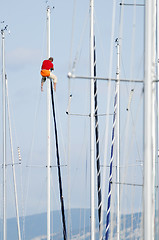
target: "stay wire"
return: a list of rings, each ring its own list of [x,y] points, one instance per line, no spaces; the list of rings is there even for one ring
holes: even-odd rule
[[[62,181],[61,177],[60,160],[59,155],[58,140],[57,129],[56,122],[55,109],[53,93],[53,89],[51,79],[50,81],[51,92],[52,108],[53,112],[54,128],[55,132],[56,148],[57,164],[58,170],[59,186],[60,194],[61,208],[62,216],[63,228],[63,232],[64,240],[68,239],[67,238],[66,227],[65,215],[64,208],[64,203],[62,187]]]

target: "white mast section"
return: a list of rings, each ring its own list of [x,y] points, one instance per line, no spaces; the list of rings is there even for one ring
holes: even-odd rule
[[[152,22],[153,6],[153,1],[145,0],[145,38],[144,36],[145,42],[145,64],[144,68],[145,72],[144,97],[144,196],[143,194],[144,202],[144,234],[143,239],[146,240],[152,240],[154,239],[153,226],[152,222],[154,221],[154,213],[153,206],[154,208],[153,199],[153,178],[152,174],[153,170],[153,166],[152,135],[152,79],[153,81],[152,74],[152,56],[153,58],[152,49],[153,40],[152,38],[153,34],[152,30],[153,20]]]
[[[156,105],[157,107],[156,101],[156,97],[157,97],[156,93],[157,83],[153,81],[152,86],[152,134],[153,154],[152,173],[153,173],[152,178],[152,198],[153,196],[152,202],[152,206],[153,212],[152,217],[153,215],[154,219],[152,219],[152,237],[154,240],[155,236],[155,182],[156,170],[156,166],[155,166],[158,159],[157,158],[157,144],[158,146],[157,139],[157,132],[158,128],[156,128],[157,126],[156,109],[157,111]],[[152,13],[153,11],[152,18],[152,80],[154,81],[157,79],[156,76],[156,0],[153,0],[152,7]]]
[[[120,147],[119,143],[120,135],[120,112],[119,114],[120,108],[120,80],[119,82],[120,74],[120,50],[119,39],[116,39],[117,45],[117,68],[116,75],[117,81],[116,86],[117,98],[117,102],[116,119],[116,140],[117,138],[116,144],[117,142],[116,150],[117,168],[117,182],[119,183],[120,181]],[[117,184],[117,240],[120,240],[120,185],[121,184]]]
[[[12,133],[11,128],[10,113],[9,101],[8,92],[8,83],[7,78],[5,75],[6,85],[6,95],[7,99],[8,111],[8,115],[9,127],[10,137],[11,151],[12,159],[13,175],[14,189],[15,195],[15,199],[16,213],[17,223],[18,235],[18,239],[21,240],[20,228],[19,215],[18,201],[17,192],[16,181],[15,170],[15,166],[14,155],[13,148]]]
[[[159,3],[157,0],[157,18],[156,22],[157,36],[157,74],[156,79],[159,79]],[[159,131],[158,133],[159,125],[159,105],[158,103],[157,105],[157,114],[158,112],[157,117],[157,146],[158,148],[159,138]],[[156,204],[158,208],[157,216],[159,219],[159,194],[158,192],[157,197],[158,203]],[[158,183],[159,175],[158,177],[159,171],[159,167],[158,158],[157,161],[157,176],[156,180]],[[159,84],[157,84],[157,102],[159,103]],[[159,150],[157,147],[157,153],[159,157]],[[155,230],[157,231],[158,234],[159,232],[159,230]]]
[[[94,146],[95,140],[94,125],[95,127],[94,121],[95,123],[94,114],[94,77],[93,79],[94,73],[94,0],[90,0],[90,9],[91,13],[90,20],[90,64],[90,70],[91,78],[90,85],[91,90],[90,97],[90,107],[91,111],[90,116],[90,133],[91,131],[90,138],[90,161],[90,168],[91,177],[90,175],[91,187],[91,197],[90,195],[91,201],[91,240],[95,240],[95,211],[94,207],[95,205],[94,201],[95,195],[95,184],[94,177],[95,165]]]
[[[50,85],[50,81],[48,78],[47,83],[47,240],[50,240],[50,154],[51,156],[50,151],[50,118],[51,100]],[[50,56],[50,7],[47,7],[47,58],[51,57]]]
[[[4,44],[5,36],[4,31],[6,29],[3,29],[2,31],[1,29],[2,39],[2,83],[3,95],[2,99],[3,105],[3,240],[6,240],[7,238],[6,234],[7,234],[6,228],[7,230],[6,221],[6,105],[5,82],[5,65],[4,48]]]

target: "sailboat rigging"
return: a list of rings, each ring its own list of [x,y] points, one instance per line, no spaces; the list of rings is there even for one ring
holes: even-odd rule
[[[7,203],[6,192],[6,181],[7,183],[6,174],[6,168],[8,164],[7,162],[6,153],[6,132],[7,126],[6,128],[6,123],[7,109],[8,111],[8,116],[9,130],[10,140],[11,152],[12,164],[11,164],[13,171],[13,178],[14,186],[15,200],[16,214],[17,224],[18,240],[21,240],[20,224],[19,217],[18,199],[17,194],[17,188],[15,170],[15,165],[13,149],[13,144],[11,126],[10,113],[10,109],[8,91],[8,81],[6,72],[5,67],[5,31],[7,31],[8,25],[6,25],[2,30],[1,28],[2,42],[2,87],[3,91],[2,95],[3,113],[3,166],[3,215],[3,240],[7,240],[7,214],[6,212],[7,208],[6,201]],[[20,148],[19,150],[19,157],[20,155]],[[19,164],[21,163],[20,161]]]
[[[115,215],[112,208],[111,216],[111,234],[110,238],[108,236],[104,239],[122,239],[127,236],[122,232],[126,221],[126,215],[124,215],[124,202],[120,201],[120,199],[125,198],[122,183],[126,185],[125,180],[128,176],[126,175],[120,179],[119,172],[123,173],[122,166],[120,162],[120,157],[121,157],[121,162],[124,162],[125,166],[125,172],[129,167],[129,163],[135,155],[135,159],[137,154],[132,152],[133,140],[133,132],[132,136],[128,134],[134,128],[136,130],[134,126],[133,117],[132,123],[133,127],[129,127],[131,115],[132,107],[134,99],[135,91],[131,86],[131,91],[129,97],[125,115],[128,115],[125,127],[122,121],[120,125],[122,125],[123,131],[127,137],[123,145],[123,136],[120,136],[119,132],[119,112],[124,111],[119,108],[119,83],[127,83],[127,85],[132,83],[136,84],[141,83],[140,89],[142,98],[142,110],[144,113],[144,118],[140,120],[144,120],[144,134],[141,129],[143,125],[137,125],[140,129],[144,136],[143,140],[144,148],[140,142],[141,153],[137,150],[139,154],[143,154],[144,164],[143,184],[139,182],[138,186],[143,186],[144,193],[143,197],[141,188],[139,196],[142,196],[142,206],[144,210],[142,216],[144,229],[143,238],[155,240],[154,233],[155,235],[154,223],[155,215],[154,179],[156,170],[154,168],[155,162],[159,162],[156,156],[156,149],[158,149],[158,140],[154,136],[155,130],[159,129],[156,125],[156,118],[158,118],[154,112],[155,106],[156,105],[155,86],[157,80],[155,71],[156,61],[155,45],[157,45],[155,42],[156,37],[155,33],[156,29],[156,16],[155,18],[156,10],[156,4],[158,8],[158,4],[157,1],[152,1],[151,3],[147,0],[145,0],[144,4],[135,3],[135,4],[120,3],[121,7],[129,5],[133,7],[144,6],[145,12],[144,18],[145,26],[144,44],[141,45],[146,47],[142,49],[145,53],[144,72],[144,78],[134,80],[134,77],[129,79],[121,78],[119,68],[120,64],[119,53],[119,42],[117,42],[117,65],[116,78],[111,77],[109,78],[99,77],[94,74],[94,79],[105,81],[116,82],[116,86],[114,106],[114,115],[112,135],[111,157],[112,159],[115,136],[115,122],[117,117],[117,129],[116,155],[117,163],[116,165],[111,163],[111,170],[109,182],[110,189],[115,183],[112,179],[112,175],[113,167],[116,167],[116,193],[112,193],[117,197],[115,208],[116,213]],[[94,168],[93,163],[94,147],[93,149],[94,139],[93,126],[95,125],[93,121],[96,115],[91,105],[91,135],[91,177],[91,239],[95,239],[94,228],[95,230],[94,215],[94,200],[95,196],[94,191]],[[91,55],[90,62],[92,65],[92,55],[94,57],[92,50],[93,46],[92,41],[94,34],[93,11],[94,5],[94,1],[90,1],[91,23],[91,34],[90,49]],[[93,77],[92,68],[91,69],[91,76],[80,76],[70,72],[68,74],[69,78],[89,79],[91,83]],[[131,221],[132,225],[131,228],[131,232],[133,232],[133,228],[135,224],[133,218],[135,214],[132,212]],[[108,209],[110,212],[110,203],[109,199],[111,192],[109,190],[108,201]],[[130,140],[130,154],[129,151],[129,146],[122,146],[126,145],[128,140]],[[142,179],[141,174],[136,177],[140,182]],[[135,199],[134,188],[132,191],[132,199]],[[123,91],[123,84],[120,90]],[[120,39],[122,43],[123,45],[123,39]],[[124,116],[121,116],[123,122]],[[132,42],[132,46],[136,43]],[[91,92],[93,88],[91,84]],[[144,86],[144,92],[143,89],[142,83]],[[136,13],[134,9],[134,16]],[[157,11],[157,18],[159,13]],[[116,109],[118,103],[118,110]],[[120,31],[122,31],[122,27],[121,27]],[[121,51],[121,57],[123,52]],[[119,156],[120,152],[122,156]],[[122,103],[124,102],[122,98]],[[132,68],[134,72],[133,66]]]
[[[158,222],[155,213],[155,206],[156,202],[155,195],[156,188],[155,175],[157,171],[154,166],[158,164],[158,158],[157,154],[158,146],[158,128],[157,123],[159,114],[155,112],[157,103],[156,88],[158,84],[158,77],[156,77],[156,68],[158,56],[155,49],[156,41],[155,29],[156,27],[155,17],[157,1],[151,1],[145,0],[144,8],[145,10],[145,36],[144,34],[145,47],[136,47],[134,55],[135,57],[139,58],[138,51],[144,52],[145,56],[144,69],[144,75],[142,72],[139,80],[135,74],[133,63],[129,72],[133,73],[128,79],[125,73],[119,71],[120,63],[119,50],[120,50],[121,58],[127,50],[126,63],[129,69],[130,50],[130,46],[124,42],[124,37],[120,39],[122,48],[120,49],[119,40],[116,42],[117,52],[117,68],[114,60],[116,57],[112,54],[109,61],[105,63],[99,57],[99,69],[106,68],[109,64],[114,76],[104,77],[97,76],[96,69],[96,56],[95,43],[94,14],[94,0],[89,1],[90,24],[89,28],[90,32],[89,47],[89,65],[90,75],[82,76],[76,75],[73,71],[68,74],[69,79],[86,79],[90,82],[89,89],[86,94],[88,103],[88,91],[90,94],[90,102],[89,109],[86,114],[81,116],[89,118],[89,130],[90,138],[86,140],[90,145],[85,155],[81,150],[82,156],[80,160],[89,155],[89,164],[86,163],[85,168],[90,164],[89,175],[90,187],[86,194],[90,194],[83,206],[85,209],[89,204],[89,234],[82,233],[83,237],[77,236],[75,237],[79,239],[83,238],[87,239],[91,235],[91,240],[100,239],[135,239],[154,240],[158,239],[155,233]],[[47,78],[47,103],[45,107],[47,110],[47,163],[45,164],[47,177],[47,240],[51,240],[51,218],[50,216],[51,196],[51,114],[53,109],[53,118],[55,129],[55,139],[58,177],[59,183],[63,230],[63,236],[64,240],[74,239],[72,234],[67,227],[65,215],[63,189],[61,175],[61,165],[59,157],[59,150],[56,121],[54,96],[52,82]],[[6,207],[6,160],[6,137],[5,133],[6,125],[6,89],[7,79],[5,71],[4,56],[4,33],[6,29],[1,29],[2,39],[2,57],[3,69],[2,73],[3,87],[3,178],[3,200],[4,204],[3,215],[3,234],[4,240],[7,240]],[[47,20],[47,57],[50,58],[50,8],[48,5],[46,14]],[[98,105],[101,102],[104,119],[98,125],[99,113],[97,103],[97,82],[101,83],[102,87],[98,89]],[[79,141],[73,152],[74,164],[76,168],[76,158],[79,147]],[[102,126],[102,136],[105,141],[99,143],[99,125]],[[111,127],[106,122],[110,115],[113,115],[113,124],[110,119]],[[72,95],[70,94],[67,114],[70,115],[70,107]],[[107,228],[105,233],[103,217],[105,220],[107,214]],[[109,155],[105,149],[111,150],[111,159]],[[122,2],[119,7],[124,7],[127,3]],[[138,92],[131,85],[135,86],[139,85]],[[107,165],[110,169],[110,177],[107,173]],[[95,174],[96,170],[94,165],[97,165],[97,181]],[[119,102],[119,81],[120,83],[120,105]],[[139,168],[137,170],[136,166],[139,161],[144,164],[138,164]],[[87,190],[87,185],[84,184],[83,191]],[[75,127],[78,131],[80,127],[76,123]],[[79,107],[83,104],[84,100],[82,98]],[[104,189],[104,194],[101,190],[101,183]],[[82,67],[88,63],[83,61]],[[89,70],[86,66],[85,68],[83,72]],[[130,167],[135,167],[134,173]],[[111,160],[110,166],[106,162]],[[119,133],[119,124],[122,131]],[[81,175],[78,180],[83,180]],[[102,172],[104,177],[106,174],[106,179],[102,177]],[[74,194],[78,194],[78,188]],[[98,210],[98,221],[96,216]],[[128,21],[130,16],[126,16]],[[95,192],[96,186],[98,193]],[[134,4],[135,7],[140,4]],[[135,182],[138,189],[135,188]],[[72,192],[72,188],[68,191]],[[135,123],[138,124],[136,128]]]
[[[59,152],[58,141],[57,128],[56,123],[55,108],[53,92],[53,88],[51,80],[50,81],[51,94],[52,104],[53,116],[55,132],[56,149],[57,163],[58,172],[59,184],[60,195],[61,207],[62,216],[63,230],[63,234],[64,240],[68,239],[67,238],[66,223],[65,216],[64,205],[64,201],[62,185],[61,173],[60,164]]]
[[[47,239],[49,240],[50,238],[50,176],[51,162],[50,164],[51,153],[50,138],[51,140],[50,133],[50,128],[51,120],[50,116],[51,112],[51,104],[52,102],[53,118],[54,125],[55,131],[55,138],[56,148],[57,166],[58,172],[59,188],[60,194],[61,210],[62,216],[63,230],[63,234],[64,240],[68,239],[67,238],[66,224],[64,208],[64,199],[62,187],[61,171],[60,164],[59,152],[58,141],[57,129],[55,111],[55,106],[53,92],[53,88],[52,84],[51,79],[48,78],[47,81],[47,136],[48,134],[47,141]],[[50,8],[48,5],[47,10],[47,53],[48,59],[50,56]]]

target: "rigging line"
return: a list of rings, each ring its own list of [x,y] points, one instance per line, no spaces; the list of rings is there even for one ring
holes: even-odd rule
[[[50,81],[51,92],[52,104],[53,115],[54,125],[55,134],[56,144],[56,150],[57,160],[58,170],[59,184],[60,194],[61,208],[62,216],[63,228],[63,232],[64,240],[68,239],[67,238],[66,227],[65,217],[64,206],[64,202],[62,188],[62,183],[61,174],[60,163],[59,154],[58,143],[57,128],[56,123],[55,110],[54,101],[53,92],[53,88],[51,80]]]
[[[130,78],[134,77],[133,76],[134,70],[133,72],[134,68],[134,62],[135,46],[135,42],[136,38],[134,37],[136,37],[135,32],[136,34],[136,5],[134,4],[133,11],[133,18],[132,25],[133,23],[132,30],[131,45],[131,53],[130,68]],[[136,0],[134,0],[134,2],[135,4],[136,2]]]
[[[134,87],[133,90],[132,88],[129,96],[128,105],[126,109],[128,112],[129,110],[132,98],[134,91]]]
[[[74,3],[73,9],[72,24],[72,31],[71,29],[72,33],[71,41],[70,52],[70,59],[69,66],[69,70],[71,70],[72,59],[73,45],[74,36],[75,22],[76,10],[76,6],[77,0],[75,0]]]
[[[70,201],[71,203],[70,196],[70,178],[70,116],[68,116],[68,122],[67,120],[68,129],[67,133],[68,139],[68,143],[67,147],[68,153],[67,152],[68,169],[68,181],[67,179],[68,187],[68,201],[67,222],[67,236],[69,240],[71,237],[71,218]],[[69,72],[71,69],[72,59],[73,45],[74,35],[75,25],[76,7],[77,0],[75,0],[74,3],[73,8],[72,25],[72,35],[71,40],[70,53],[70,57],[69,68]],[[68,89],[69,101],[71,101],[70,97],[71,95],[71,82],[69,78],[68,80]]]
[[[96,26],[97,31],[99,36],[100,36],[98,40],[100,47],[103,60],[103,62],[106,62],[106,54],[104,54],[105,52],[104,47],[102,43],[101,36],[102,36],[101,31],[103,30],[100,30],[101,25],[100,24],[100,28],[98,24],[98,20],[95,13],[94,15]]]
[[[120,6],[145,6],[145,4],[132,4],[120,3]]]
[[[78,116],[86,117],[90,117],[90,114],[78,114],[66,112],[67,115]],[[98,116],[111,116],[114,114],[97,114],[99,115],[94,115],[95,117]]]
[[[79,153],[79,155],[76,151],[76,155],[78,155],[77,162],[78,163],[79,163],[82,158],[82,161],[83,159],[82,164],[83,162],[86,158],[86,163],[88,160],[88,152],[87,154],[88,148],[88,126],[86,121],[85,120],[84,127],[83,134],[84,132],[83,140],[81,144],[81,146],[78,151]],[[71,183],[71,193],[72,193],[76,183],[76,178],[79,173],[79,168],[80,170],[81,164],[81,163],[79,164],[77,164],[75,169],[74,172],[72,179],[73,179]],[[83,153],[87,155],[86,156],[85,158],[83,157]],[[84,185],[84,189],[87,189],[86,186],[87,185]],[[80,164],[80,167],[79,166]],[[87,170],[87,167],[86,168]]]
[[[30,167],[41,168],[47,168],[47,166],[45,164],[44,166],[40,165],[26,165],[26,167]],[[59,166],[60,167],[67,167],[67,165],[55,165],[51,166],[48,167],[52,168],[55,168]]]
[[[135,126],[135,122],[137,122],[140,111],[140,108],[143,95],[143,90],[142,90],[140,98],[138,103],[138,107],[136,113],[135,117],[136,116],[135,120],[134,121],[133,114],[131,108],[130,109],[131,118],[132,122],[133,130],[133,135],[135,139],[136,146],[138,155],[140,160],[141,160],[141,156],[139,148],[138,139],[136,132],[137,132]]]
[[[68,106],[66,111],[67,115],[70,111],[70,107],[72,96],[72,94],[69,95]]]
[[[68,74],[68,78],[77,79],[87,79],[91,80],[91,77],[89,76],[77,76],[75,75],[70,72]],[[113,81],[117,82],[117,79],[116,78],[106,77],[94,77],[94,79],[95,79],[111,82]],[[144,83],[144,82],[143,80],[139,80],[135,79],[137,80],[129,79],[120,79],[120,82],[125,82],[134,83],[132,82],[140,83]],[[159,80],[155,80],[152,82],[158,82]]]
[[[95,78],[94,83],[94,104],[95,112],[94,110],[95,116],[95,129],[96,147],[96,159],[97,175],[97,179],[98,197],[98,210],[99,226],[99,230],[101,236],[101,211],[102,205],[101,188],[101,176],[100,163],[99,146],[99,137],[98,120],[98,109],[97,92],[97,81]],[[94,37],[94,76],[96,76],[96,58],[95,39],[95,35]]]
[[[143,166],[143,164],[141,163],[137,164],[128,165],[127,167],[132,167]],[[101,165],[101,167],[106,167],[106,168],[111,166],[105,165]],[[124,164],[123,166],[118,166],[120,168],[125,168]],[[117,165],[113,165],[113,168],[116,168],[117,166]]]
[[[62,127],[62,123],[61,119],[62,119],[60,115],[59,108],[60,110],[59,103],[59,98],[57,102],[56,100],[56,119],[57,119],[61,120],[59,122],[59,127],[58,127],[60,135],[59,133],[60,136],[61,134],[61,142],[60,140],[63,151],[64,156],[63,157],[65,164],[66,165],[68,166],[67,160],[67,156],[65,142],[64,138],[65,134],[64,135]]]
[[[109,68],[108,75],[110,80],[111,78],[113,66],[113,41],[115,32],[115,28],[116,10],[116,1],[114,0],[112,2],[112,27],[111,36],[110,53]],[[106,110],[107,108],[107,113],[111,112],[110,111],[111,97],[111,93],[112,85],[111,81],[108,81],[108,90],[107,105]],[[108,144],[108,134],[107,134],[109,131],[109,123],[110,123],[108,118],[106,119],[105,128],[105,145],[106,147]],[[103,176],[103,184],[105,184],[106,174],[106,169],[104,169]],[[106,159],[108,149],[105,147],[104,154],[104,159]],[[105,186],[103,186],[103,196],[105,196]],[[102,223],[103,221],[103,210],[102,212]]]
[[[115,135],[116,119],[117,103],[117,96],[118,94],[117,89],[117,85],[116,87],[115,93],[114,106],[114,112],[113,121],[112,138],[111,153],[110,164],[110,168],[109,179],[108,196],[107,210],[106,221],[106,225],[105,240],[108,240],[110,224],[110,215],[111,201],[112,185],[111,187],[112,179],[112,171],[113,167],[114,151]]]
[[[33,124],[32,139],[31,138],[30,150],[29,155],[26,161],[26,165],[27,165],[31,162],[32,164],[33,158],[33,152],[35,140],[36,132],[36,124],[38,117],[38,112],[40,107],[41,99],[41,95],[39,90],[37,93],[36,103],[34,119],[35,120]],[[25,186],[26,184],[25,192],[26,196],[25,197],[23,196],[24,207],[23,210],[24,211],[23,214],[24,220],[23,225],[25,229],[25,219],[26,213],[28,206],[29,192],[31,179],[30,175],[31,175],[30,171],[30,167],[27,172],[27,176],[25,178]],[[22,235],[22,239],[25,238],[25,232],[23,237]],[[21,177],[23,181],[23,173]],[[23,189],[22,186],[21,189]]]
[[[128,149],[126,156],[124,158],[126,162],[126,166],[125,171],[128,167],[128,161],[129,163],[128,159],[129,160],[130,151],[132,151],[132,145],[133,147],[132,142],[134,137],[131,137],[131,143],[129,148]],[[126,144],[128,142],[128,138],[130,135],[130,131],[129,124],[128,124],[130,120],[130,118],[129,120],[130,116],[128,116],[129,118],[127,119],[127,123],[125,125],[127,129],[126,134],[127,132],[126,142],[125,140]],[[120,195],[123,195],[125,199],[125,196],[124,191],[122,188],[122,194]],[[134,129],[134,122],[132,118],[133,126]],[[126,180],[126,172],[125,175],[124,180]],[[134,196],[134,192],[132,192],[133,197]],[[139,108],[139,103],[138,105],[138,110]],[[131,112],[131,107],[130,109],[130,114]],[[127,150],[125,149],[123,152],[124,152]],[[138,117],[138,114],[135,115]],[[133,199],[132,197],[131,199]]]
[[[76,116],[89,117],[90,117],[90,114],[75,114],[66,112],[67,115]]]
[[[111,184],[117,184],[124,185],[135,186],[142,187],[144,185],[142,184],[132,183],[118,182],[113,182],[112,180]],[[156,187],[158,187],[157,185]]]
[[[71,93],[69,97],[68,106],[66,112],[67,115],[78,116],[85,116],[90,117],[90,114],[84,114],[70,113],[70,105],[71,103],[72,95]],[[95,113],[94,115],[95,117],[98,116],[109,116],[113,115],[113,113],[111,114],[99,114]]]
[[[19,215],[18,199],[17,192],[17,185],[15,169],[15,163],[14,159],[13,144],[12,135],[10,115],[10,108],[8,92],[8,81],[7,76],[5,73],[5,78],[6,90],[7,104],[8,110],[8,114],[9,130],[10,139],[11,153],[12,162],[13,178],[14,186],[15,202],[16,211],[17,225],[18,235],[18,239],[21,240],[20,226]]]
[[[84,35],[86,31],[86,27],[88,23],[88,14],[87,12],[85,19],[84,25],[80,39],[77,51],[75,56],[74,59],[72,66],[72,71],[74,74],[76,66],[79,61],[81,54],[82,49],[81,48],[82,42],[83,44]]]

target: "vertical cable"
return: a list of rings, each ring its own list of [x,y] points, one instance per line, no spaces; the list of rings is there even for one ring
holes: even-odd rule
[[[19,214],[18,200],[17,191],[16,177],[15,172],[15,165],[14,156],[13,147],[12,132],[11,128],[10,113],[10,109],[8,93],[8,84],[7,75],[5,74],[6,90],[6,94],[8,110],[8,116],[9,130],[10,138],[11,152],[12,162],[13,178],[14,185],[15,201],[16,212],[17,224],[18,236],[18,240],[22,240],[21,239],[20,227]],[[20,154],[20,148],[18,151],[19,159],[21,159]]]
[[[55,132],[56,148],[57,164],[58,170],[59,186],[60,194],[61,208],[62,216],[63,228],[63,232],[64,240],[68,239],[67,238],[66,227],[65,217],[64,206],[64,202],[62,188],[62,182],[61,175],[60,162],[59,153],[58,144],[58,140],[57,129],[56,122],[55,109],[53,93],[53,89],[51,79],[50,82],[51,91],[52,107],[53,112],[54,128]]]

